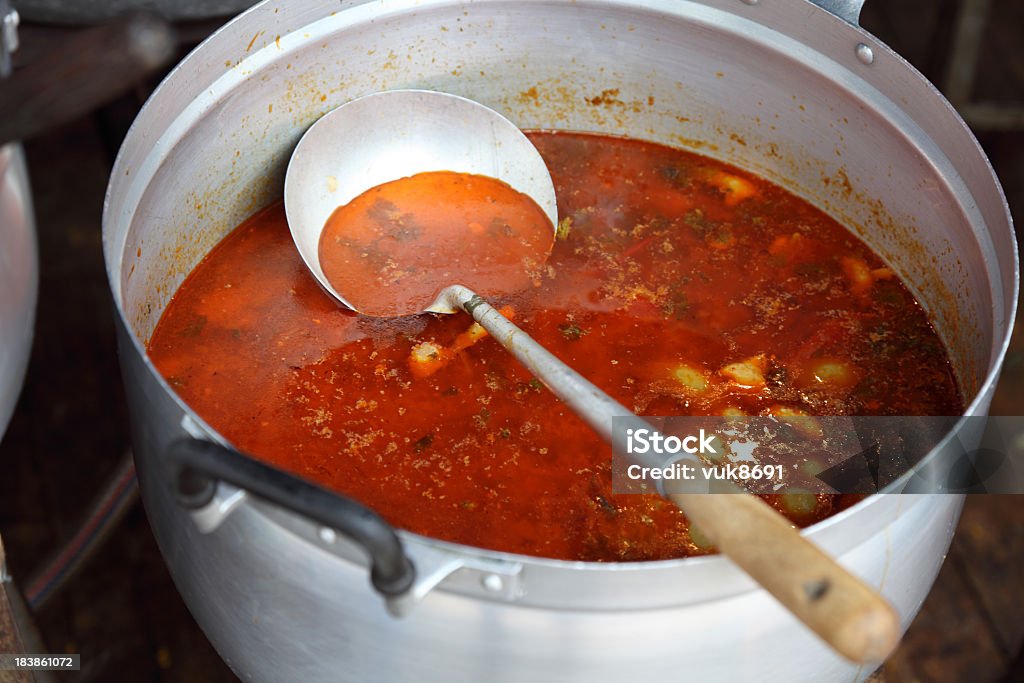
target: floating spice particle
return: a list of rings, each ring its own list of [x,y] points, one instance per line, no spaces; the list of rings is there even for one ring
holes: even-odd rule
[[[673,317],[678,320],[688,317],[691,309],[691,304],[686,294],[681,291],[675,291],[671,296],[670,300],[664,303],[661,309],[667,318]]]
[[[485,381],[486,387],[492,391],[497,391],[503,389],[505,384],[504,378],[499,373],[493,372],[489,372],[486,376]]]
[[[610,517],[617,517],[619,513],[618,508],[603,496],[598,494],[599,495],[595,495],[595,501],[600,508]]]
[[[182,328],[181,335],[187,337],[197,337],[201,334],[207,323],[207,318],[204,316],[196,316],[193,320]]]
[[[492,236],[500,236],[511,237],[515,235],[515,231],[505,218],[497,217],[493,217],[487,228],[487,233]],[[480,225],[480,231],[483,232],[483,227]],[[470,227],[472,230],[472,223]]]
[[[430,447],[433,441],[433,433],[428,433],[413,443],[414,452],[419,453],[429,447]]]
[[[701,209],[692,209],[685,214],[684,219],[684,223],[692,229],[699,235],[703,236],[709,226],[704,213]]]
[[[481,429],[485,428],[487,422],[491,416],[491,412],[486,408],[482,408],[480,412],[473,416],[473,421],[477,427]]]
[[[785,385],[787,381],[787,371],[783,366],[773,363],[771,363],[768,370],[765,374],[765,378],[768,386],[776,387],[780,387]]]
[[[709,246],[715,249],[725,249],[734,245],[737,241],[730,226],[728,225],[719,225],[713,230],[706,232],[705,240]]]
[[[361,410],[367,412],[372,412],[378,408],[378,402],[374,400],[367,400],[360,397],[356,402],[354,406],[356,409]]]
[[[559,326],[559,329],[565,339],[572,341],[578,340],[583,336],[587,335],[590,331],[579,327],[574,324],[567,324]]]
[[[803,279],[815,281],[824,278],[827,274],[824,264],[811,262],[799,264],[794,268],[794,272]]]

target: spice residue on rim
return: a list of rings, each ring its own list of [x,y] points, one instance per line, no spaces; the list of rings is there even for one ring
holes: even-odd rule
[[[335,290],[358,311],[369,316],[386,317],[413,314],[427,309],[447,285],[463,284],[485,297],[513,293],[530,286],[550,252],[555,238],[552,224],[542,209],[528,196],[492,177],[447,171],[432,171],[409,176],[373,187],[334,211],[327,221],[319,243],[319,257],[324,274]]]

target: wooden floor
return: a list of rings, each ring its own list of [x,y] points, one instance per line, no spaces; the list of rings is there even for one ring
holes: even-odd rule
[[[950,552],[931,593],[895,655],[885,664],[884,671],[890,683],[930,682],[939,683],[1008,681],[1024,641],[1024,531],[1023,500],[1018,496],[975,496],[968,499]]]
[[[101,253],[100,212],[113,152],[145,91],[27,143],[43,259],[39,318],[30,374],[13,423],[0,448],[0,526],[13,576],[23,579],[72,529],[77,516],[128,447],[125,409],[117,365],[110,306]],[[70,585],[36,616],[51,651],[81,652],[84,666],[76,681],[228,682],[237,680],[217,656],[185,609],[158,553],[141,507],[137,507]],[[949,556],[928,599],[900,648],[878,675],[891,683],[988,683],[1024,679],[1020,660],[1024,623],[1024,498],[987,496],[969,499]],[[862,22],[922,69],[934,82],[942,81],[955,1],[870,1]],[[996,1],[996,15],[984,45],[979,95],[1024,102],[1021,3]],[[1024,133],[988,133],[980,135],[1017,214],[1024,217]],[[998,414],[1024,415],[1024,328],[1020,324],[993,409]]]

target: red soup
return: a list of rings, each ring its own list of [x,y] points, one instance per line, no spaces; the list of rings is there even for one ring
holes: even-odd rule
[[[338,308],[308,274],[291,241],[279,202],[254,215],[224,239],[186,279],[165,312],[149,344],[150,358],[184,400],[239,449],[371,505],[397,527],[442,539],[491,549],[563,559],[606,561],[663,559],[708,552],[707,543],[675,506],[653,495],[612,495],[610,449],[465,315],[369,318]],[[499,302],[528,333],[623,404],[647,415],[787,414],[956,415],[963,407],[944,347],[905,285],[864,244],[825,214],[783,190],[741,170],[693,154],[650,143],[593,134],[530,133],[553,174],[561,219],[551,256],[524,291]],[[768,496],[796,525],[810,525],[853,501],[844,496]]]

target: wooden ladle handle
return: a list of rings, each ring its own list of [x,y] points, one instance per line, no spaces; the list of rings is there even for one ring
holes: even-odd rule
[[[837,562],[804,537],[782,516],[760,498],[745,494],[671,494],[667,497],[683,510],[689,520],[708,536],[715,546],[761,585],[799,619],[844,657],[859,663],[880,663],[894,650],[900,638],[899,618],[889,603],[874,590],[840,566]]]

